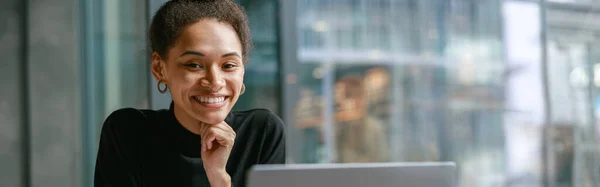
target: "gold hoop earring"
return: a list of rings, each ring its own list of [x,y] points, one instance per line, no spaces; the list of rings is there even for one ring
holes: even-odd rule
[[[163,89],[161,89],[161,83],[164,81],[160,80],[157,82],[157,87],[158,91],[162,94],[166,93],[168,89],[167,84],[163,84],[165,85]]]
[[[245,89],[245,84],[242,85],[242,86],[240,95],[244,94],[246,87]]]

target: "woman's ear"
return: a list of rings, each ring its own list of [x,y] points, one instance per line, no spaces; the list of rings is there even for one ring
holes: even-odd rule
[[[151,70],[154,77],[157,81],[166,81],[166,71],[165,67],[166,65],[160,56],[157,52],[153,52],[151,60]]]

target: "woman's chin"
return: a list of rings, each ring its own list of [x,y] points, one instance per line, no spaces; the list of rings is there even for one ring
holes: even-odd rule
[[[222,122],[226,118],[229,113],[230,109],[228,111],[227,107],[223,107],[219,109],[215,110],[207,110],[206,108],[202,107],[194,106],[191,111],[194,118],[200,121],[213,124]]]
[[[205,113],[201,115],[196,116],[196,120],[197,119],[202,122],[210,124],[217,124],[224,121],[227,116],[228,113],[215,112],[211,112],[209,113]]]

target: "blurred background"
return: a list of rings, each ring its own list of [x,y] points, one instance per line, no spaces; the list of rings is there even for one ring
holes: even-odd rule
[[[458,185],[462,187],[600,187],[600,51],[600,1],[596,0],[237,0],[247,11],[255,44],[245,76],[246,91],[234,109],[267,108],[278,114],[287,124],[288,163],[406,162],[453,161],[458,165]],[[170,95],[159,95],[149,69],[150,60],[145,41],[146,31],[153,13],[166,0],[1,0],[0,6],[0,187],[33,186],[91,186],[100,129],[104,118],[117,108],[130,107],[159,109],[169,107]]]

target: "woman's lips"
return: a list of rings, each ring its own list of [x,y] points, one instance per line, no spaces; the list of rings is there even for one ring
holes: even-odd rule
[[[193,96],[192,99],[200,104],[205,107],[210,108],[219,108],[223,107],[226,103],[228,96]]]

